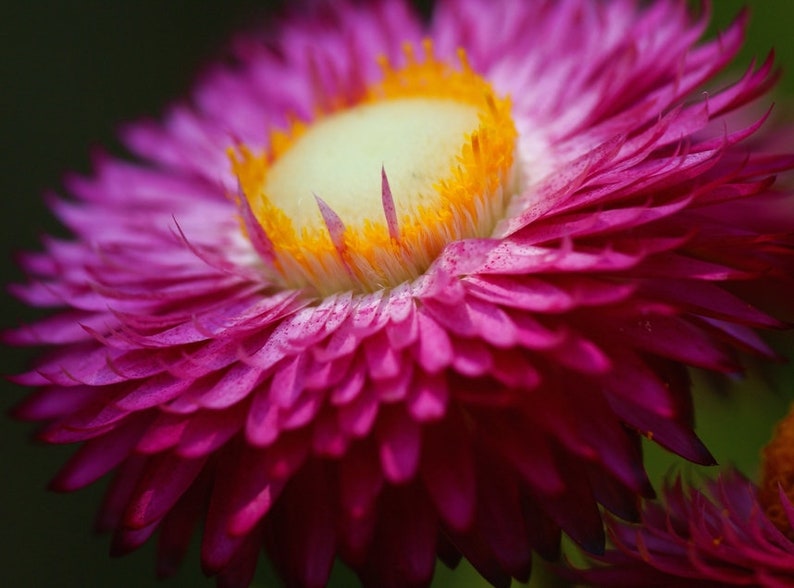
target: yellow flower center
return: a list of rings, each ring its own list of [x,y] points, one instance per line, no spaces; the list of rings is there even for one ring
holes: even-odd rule
[[[383,80],[371,86],[355,104],[329,113],[319,111],[311,124],[296,120],[286,132],[272,132],[268,148],[257,154],[243,144],[229,150],[232,167],[240,186],[239,202],[247,234],[259,243],[273,281],[289,288],[309,288],[322,295],[349,290],[366,292],[393,286],[421,275],[449,242],[465,238],[489,236],[518,187],[514,151],[517,135],[510,113],[510,100],[497,97],[489,84],[471,70],[461,50],[457,69],[435,59],[430,41],[423,42],[423,60],[417,60],[410,45],[404,46],[406,64],[398,69],[382,58]]]
[[[782,531],[794,539],[794,530],[790,525],[780,498],[780,489],[787,497],[794,504],[794,405],[788,415],[778,423],[773,438],[764,448],[762,452],[761,477],[759,485],[758,499],[769,519]]]

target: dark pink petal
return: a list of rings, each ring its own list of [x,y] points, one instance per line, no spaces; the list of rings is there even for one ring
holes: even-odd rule
[[[434,513],[425,496],[413,485],[393,487],[389,502],[393,505],[392,509],[380,513],[375,539],[368,555],[368,560],[363,567],[362,580],[370,585],[389,586],[424,586],[430,582],[434,570],[437,536],[437,531]],[[374,548],[375,545],[383,545],[383,549]]]
[[[135,448],[138,453],[153,455],[174,448],[179,442],[190,422],[190,418],[184,415],[166,412],[162,412],[154,419],[144,432]]]
[[[118,468],[105,493],[101,508],[94,525],[98,531],[111,531],[120,526],[128,505],[136,489],[136,485],[147,465],[149,458],[133,454]]]
[[[110,553],[113,556],[120,556],[125,555],[141,547],[145,542],[149,540],[157,529],[159,522],[158,520],[140,528],[135,528],[121,527],[116,529],[111,542]]]
[[[94,400],[97,395],[97,389],[86,386],[74,386],[72,387],[55,387],[41,388],[28,397],[24,401],[14,408],[13,414],[17,418],[25,420],[52,420],[83,409]]]
[[[121,426],[100,437],[86,442],[69,461],[54,479],[50,482],[50,487],[59,491],[72,491],[92,483],[105,474],[120,465],[133,449],[139,438],[147,420],[147,416],[141,418],[129,419]]]
[[[278,448],[283,455],[276,458],[273,451],[261,450],[243,449],[238,463],[232,473],[232,479],[226,495],[222,499],[228,502],[229,513],[227,532],[233,536],[244,536],[251,532],[259,522],[269,511],[282,491],[289,476],[300,467],[306,456],[306,445],[293,443],[294,447],[287,447],[286,443]]]
[[[175,450],[178,455],[187,459],[193,459],[207,456],[215,452],[221,447],[233,436],[242,430],[246,415],[245,405],[238,405],[229,409],[217,411],[206,410],[191,418],[181,435]]]
[[[421,468],[422,479],[439,514],[450,527],[457,531],[465,531],[472,522],[475,510],[476,484],[471,444],[461,418],[450,415],[443,421],[425,428],[423,439],[423,452]]]
[[[391,347],[385,334],[379,333],[367,339],[363,347],[368,366],[368,372],[370,377],[376,380],[381,380],[393,378],[400,374],[404,369],[402,352]]]
[[[165,404],[183,393],[193,384],[193,380],[177,378],[167,373],[163,373],[139,382],[129,391],[114,402],[119,408],[132,411],[137,411],[163,404]]]
[[[452,342],[455,348],[454,352],[453,369],[464,376],[475,377],[485,376],[491,369],[493,362],[492,352],[488,346],[476,340],[456,339]]]
[[[336,545],[336,535],[333,523],[333,516],[327,496],[331,488],[323,464],[310,462],[296,476],[272,516],[271,539],[268,543],[268,550],[280,565],[283,575],[291,582],[297,585],[320,588],[326,585],[333,561]]]
[[[408,415],[402,407],[396,406],[383,411],[377,425],[377,432],[380,443],[380,456],[382,468],[387,479],[393,483],[403,483],[412,479],[416,473],[419,461],[421,445],[421,430],[420,425]]]
[[[374,424],[380,408],[377,396],[376,391],[366,388],[356,398],[342,406],[338,410],[340,426],[345,433],[353,437],[361,438],[370,433]]]
[[[262,538],[254,534],[248,536],[246,540],[237,552],[234,558],[217,576],[217,586],[220,588],[245,588],[250,585],[253,580],[263,543]]]
[[[157,575],[162,578],[173,576],[177,571],[185,556],[190,545],[190,539],[201,517],[206,506],[205,499],[207,492],[206,484],[197,483],[178,501],[174,507],[163,520],[158,534],[157,551]]]
[[[440,375],[426,375],[420,372],[412,380],[404,380],[406,386],[410,385],[406,402],[409,414],[412,418],[421,423],[438,420],[446,414],[449,402],[449,392],[446,378]]]
[[[130,501],[124,519],[124,524],[133,529],[143,528],[162,519],[193,482],[204,466],[207,458],[201,458],[190,460],[183,458],[172,453],[166,453],[152,457],[146,467],[135,488],[133,496]]]
[[[528,577],[531,568],[530,545],[521,506],[522,497],[518,482],[505,467],[504,461],[481,455],[478,461],[477,496],[477,513],[478,527],[483,529],[482,535],[485,545],[486,553],[490,552],[497,563],[497,567],[520,580]],[[467,557],[466,539],[453,536],[453,541],[464,540],[461,544],[462,551]],[[503,580],[495,585],[505,585]],[[481,459],[488,459],[489,463],[484,463]]]
[[[445,330],[435,320],[425,313],[419,311],[417,318],[419,329],[418,345],[413,348],[416,359],[423,369],[430,373],[435,373],[448,366],[452,360],[452,351],[450,339]]]

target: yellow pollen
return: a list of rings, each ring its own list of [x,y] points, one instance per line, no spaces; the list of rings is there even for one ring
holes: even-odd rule
[[[778,423],[772,439],[762,450],[761,476],[758,493],[758,499],[768,518],[782,531],[794,540],[794,532],[791,528],[780,498],[780,488],[789,500],[794,503],[794,404],[787,415]]]
[[[518,187],[514,150],[517,134],[510,113],[510,100],[496,96],[489,84],[472,70],[461,50],[457,68],[435,59],[430,41],[423,42],[423,59],[418,60],[411,45],[404,46],[405,65],[398,68],[381,58],[382,80],[372,85],[356,103],[329,113],[318,107],[314,122],[293,121],[287,131],[272,132],[267,150],[257,153],[243,144],[229,150],[233,170],[238,179],[244,230],[252,240],[257,240],[273,280],[286,287],[309,288],[322,295],[345,290],[368,291],[395,286],[422,274],[448,243],[459,239],[489,236]]]

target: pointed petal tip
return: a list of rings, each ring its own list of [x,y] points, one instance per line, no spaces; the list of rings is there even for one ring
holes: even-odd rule
[[[387,175],[385,170],[385,166],[382,165],[381,174],[382,202],[382,206],[387,223],[389,235],[393,240],[399,240],[399,226],[396,209]]]

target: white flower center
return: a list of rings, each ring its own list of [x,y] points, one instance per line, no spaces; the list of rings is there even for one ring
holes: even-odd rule
[[[478,111],[474,106],[443,99],[406,98],[361,106],[338,113],[313,125],[270,169],[264,187],[267,197],[291,219],[297,231],[321,225],[323,221],[315,201],[315,195],[320,197],[339,217],[347,227],[361,226],[367,220],[377,223],[385,221],[381,197],[381,167],[386,171],[398,217],[410,215],[420,207],[438,207],[439,195],[433,186],[442,178],[448,176],[466,136],[478,127]]]
[[[241,189],[238,198],[244,229],[265,262],[265,270],[277,285],[312,290],[321,296],[346,290],[369,291],[396,286],[425,272],[447,244],[460,239],[490,236],[518,186],[514,152],[517,134],[510,112],[510,99],[496,97],[491,86],[471,69],[461,51],[459,70],[435,59],[430,41],[424,43],[425,60],[417,61],[410,46],[405,47],[406,65],[397,69],[383,59],[383,79],[367,88],[364,94],[329,112],[319,109],[314,121],[294,121],[288,131],[272,131],[267,149],[256,154],[243,144],[229,153]]]

